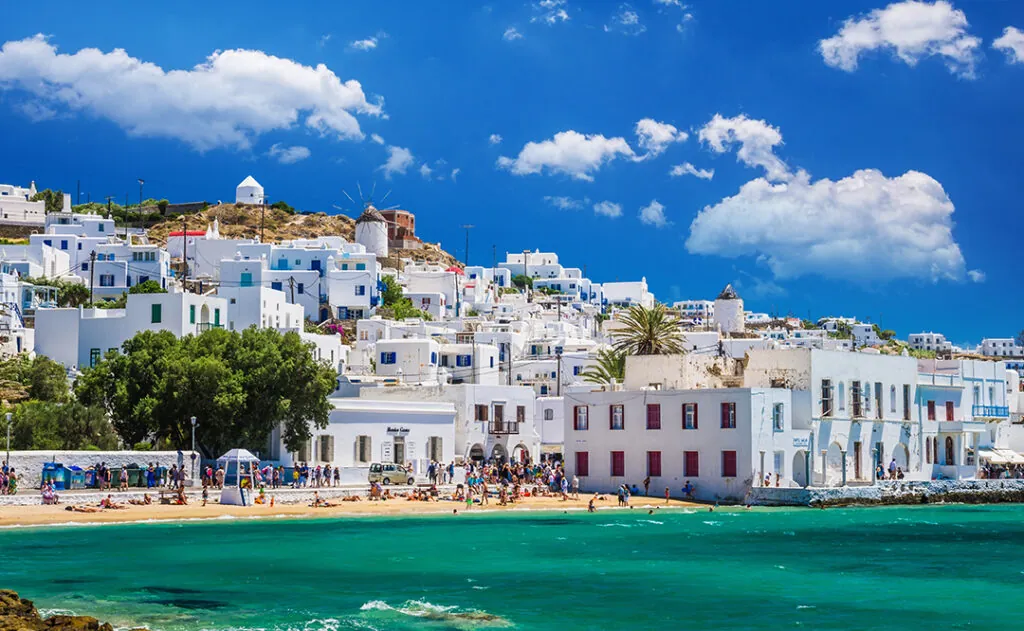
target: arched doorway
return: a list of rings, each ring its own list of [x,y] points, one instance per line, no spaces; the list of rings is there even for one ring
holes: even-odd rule
[[[839,486],[842,484],[843,458],[842,448],[838,442],[832,442],[828,448],[826,456],[825,475],[825,486]]]
[[[199,319],[200,324],[205,324],[209,323],[210,315],[209,308],[207,304],[203,304],[200,311],[200,321]]]
[[[513,449],[512,456],[512,460],[517,463],[526,464],[531,461],[529,450],[526,446],[520,443]]]
[[[944,464],[951,466],[956,465],[955,450],[955,444],[953,439],[950,435],[945,438],[945,460]]]
[[[505,448],[502,444],[498,443],[493,446],[491,454],[491,460],[497,463],[504,463],[507,459],[507,454]]]
[[[482,462],[484,459],[484,450],[481,444],[474,444],[471,448],[469,452],[469,460],[476,462]]]
[[[319,318],[321,322],[328,320],[330,317],[330,310],[323,306],[320,310],[320,318]]]
[[[798,450],[794,456],[792,464],[792,477],[795,483],[802,488],[808,486],[807,473],[807,450]]]
[[[909,453],[906,444],[902,443],[897,443],[894,447],[890,458],[896,461],[896,466],[902,470],[905,473],[909,471]]]

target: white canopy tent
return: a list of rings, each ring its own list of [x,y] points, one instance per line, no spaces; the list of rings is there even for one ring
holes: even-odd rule
[[[217,459],[218,467],[223,467],[225,484],[221,496],[220,503],[224,505],[234,505],[247,506],[251,504],[251,495],[253,487],[253,473],[259,463],[259,459],[246,449],[235,448]],[[243,488],[240,483],[244,478],[249,480],[248,488]]]

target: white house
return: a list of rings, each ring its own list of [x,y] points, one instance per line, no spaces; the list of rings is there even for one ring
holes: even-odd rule
[[[88,284],[91,280],[94,293],[97,297],[108,296],[118,296],[134,286],[150,280],[157,282],[161,288],[167,289],[167,281],[174,276],[170,269],[170,257],[167,251],[154,244],[131,244],[120,242],[109,242],[96,245],[95,268],[82,270],[78,273]]]
[[[72,269],[70,253],[57,248],[46,245],[39,240],[25,245],[0,245],[0,261],[7,272],[15,271],[21,276],[55,278],[76,273]]]
[[[1024,348],[1018,344],[1014,338],[987,338],[982,340],[978,348],[979,352],[986,357],[1009,358],[1019,358],[1024,357]]]
[[[397,378],[401,384],[439,384],[440,345],[433,339],[394,339],[377,341],[374,347],[374,357],[377,375]]]
[[[0,184],[0,224],[7,225],[40,226],[45,225],[46,219],[45,201],[30,201],[37,193],[35,182],[32,182],[28,188],[5,184]],[[64,194],[63,201],[63,210],[70,213],[70,194]]]
[[[911,334],[908,338],[908,342],[911,348],[918,350],[942,352],[950,352],[952,349],[952,344],[947,340],[943,334],[931,332],[921,332],[923,333]]]
[[[38,309],[35,314],[36,352],[62,364],[67,368],[93,366],[110,350],[118,350],[125,341],[142,331],[149,330],[155,331],[167,330],[179,337],[190,334],[197,334],[208,329],[223,326],[228,306],[225,298],[187,293],[129,294],[126,309],[72,308]]]
[[[656,302],[654,294],[649,292],[646,277],[637,282],[604,282],[602,286],[605,301],[610,305],[625,307],[636,305],[641,305],[648,308],[652,308]]]
[[[485,385],[499,385],[499,377],[498,348],[489,344],[457,343],[439,345],[440,367],[447,369],[453,384],[463,383]]]
[[[236,203],[256,205],[262,205],[265,203],[264,188],[249,174],[236,188]]]
[[[564,397],[546,396],[536,398],[536,406],[535,419],[541,439],[541,460],[550,461],[563,461],[564,439],[565,435],[564,416]]]
[[[95,214],[71,212],[69,203],[65,211],[47,214],[44,230],[45,234],[72,234],[82,237],[105,238],[116,236],[115,231],[115,220]]]
[[[701,324],[711,321],[714,317],[714,302],[706,300],[685,300],[673,303],[673,308],[678,309],[682,319],[692,321],[699,320]]]

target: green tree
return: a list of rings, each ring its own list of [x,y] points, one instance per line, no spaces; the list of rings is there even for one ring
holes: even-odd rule
[[[224,450],[238,446],[263,450],[272,431],[280,425],[287,449],[298,449],[311,435],[309,426],[325,427],[331,407],[326,398],[334,390],[336,374],[332,367],[313,359],[309,346],[294,332],[285,333],[252,327],[241,332],[214,329],[197,336],[176,337],[169,332],[144,331],[124,343],[120,353],[110,353],[93,368],[86,369],[74,387],[81,402],[102,407],[109,413],[115,430],[126,445],[146,441],[186,449],[190,444],[191,431],[190,416],[197,416],[202,428],[196,436],[207,455],[217,455]]]
[[[42,401],[30,401],[17,406],[13,412],[11,433],[12,447],[16,449],[49,450],[76,450],[93,448],[104,450],[116,449],[118,445],[117,437],[103,410],[85,406],[77,402],[57,403]]]
[[[31,359],[26,355],[20,354],[10,359],[0,362],[0,384],[5,384],[12,390],[11,397],[2,397],[9,401],[14,400],[30,399],[47,402],[62,403],[70,401],[70,390],[65,369],[62,365],[44,356],[39,355]],[[19,397],[16,393],[18,389],[17,384],[25,395]]]
[[[167,209],[169,205],[169,201],[166,199],[162,199],[157,202],[157,207],[161,215],[166,215]]]
[[[136,284],[129,289],[128,293],[133,295],[138,294],[152,294],[167,293],[166,289],[163,289],[158,281],[152,280],[148,280],[141,283]]]
[[[60,189],[55,191],[48,188],[38,192],[32,197],[31,201],[39,201],[41,200],[45,202],[45,213],[61,212],[63,209],[63,193]]]
[[[284,211],[290,214],[296,214],[296,209],[283,200],[279,200],[271,204],[270,207],[276,209]]]
[[[1016,343],[1019,347],[1020,346],[1024,347],[1024,329],[1022,329],[1016,336]]]
[[[597,352],[596,364],[585,369],[581,374],[586,382],[605,385],[610,384],[613,379],[621,383],[625,375],[626,354],[612,349],[602,349]]]
[[[403,297],[403,289],[395,277],[390,275],[382,276],[382,281],[384,288],[381,294],[382,302],[382,306],[387,307],[392,307],[400,302]]]
[[[392,305],[391,309],[394,319],[399,320],[410,318],[417,318],[429,321],[432,320],[432,316],[428,313],[417,308],[413,304],[411,299],[402,297],[396,304]]]
[[[511,281],[514,286],[520,289],[524,289],[528,287],[533,288],[533,280],[531,277],[521,274],[517,274],[512,277]]]
[[[677,317],[669,315],[665,306],[660,303],[651,308],[647,308],[641,305],[632,306],[620,320],[621,327],[613,330],[611,334],[614,341],[613,347],[616,351],[631,355],[646,355],[679,354],[684,352],[680,321]]]
[[[47,278],[41,277],[35,278],[29,277],[25,277],[23,281],[38,286],[53,287],[57,289],[57,305],[60,307],[77,307],[87,304],[89,300],[89,292],[88,287],[80,282],[74,282],[68,279],[58,278]]]
[[[884,330],[880,328],[878,324],[872,324],[873,331],[881,340],[885,341],[889,341],[895,337],[895,332],[892,330]]]

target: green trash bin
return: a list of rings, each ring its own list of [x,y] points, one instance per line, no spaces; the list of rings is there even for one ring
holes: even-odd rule
[[[140,487],[144,485],[143,477],[140,469],[136,468],[128,468],[128,482],[129,486],[134,487]]]
[[[120,487],[120,477],[121,467],[110,467],[110,487],[113,491]]]

